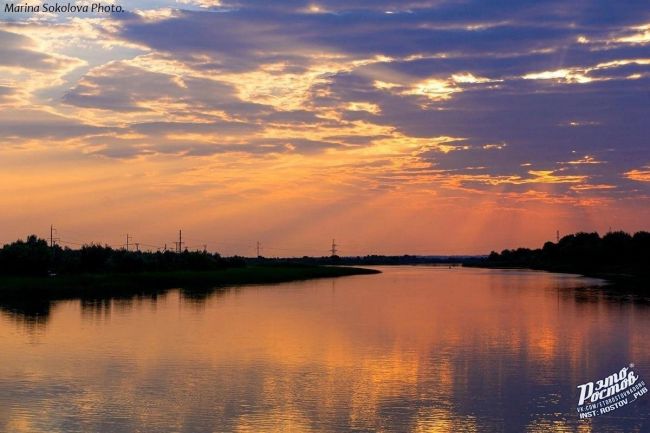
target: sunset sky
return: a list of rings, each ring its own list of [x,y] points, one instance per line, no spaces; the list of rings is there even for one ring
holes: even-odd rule
[[[325,255],[334,237],[342,254],[473,254],[519,246],[537,246],[569,231],[650,230],[650,8],[648,2],[501,0],[374,1],[114,0],[128,12],[114,15],[5,13],[0,1],[0,243],[35,233],[45,237],[53,223],[62,242],[70,246],[92,241],[121,246],[127,233],[147,248],[172,244],[181,227],[190,248],[207,248],[227,254],[254,255],[256,240],[262,243],[264,255]]]

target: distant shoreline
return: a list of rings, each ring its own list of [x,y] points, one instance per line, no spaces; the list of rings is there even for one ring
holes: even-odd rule
[[[526,248],[506,249],[500,253],[493,251],[485,258],[466,263],[464,266],[490,268],[519,268],[564,273],[571,273],[604,279],[614,286],[621,286],[647,291],[650,278],[650,232],[642,231],[631,234],[621,231],[611,231],[602,236],[595,232],[591,233],[581,232],[564,236],[556,242],[546,242],[541,248],[533,249]]]
[[[343,266],[327,266],[283,265],[281,266],[249,266],[216,270],[194,271],[170,271],[129,273],[79,274],[48,276],[0,276],[0,300],[54,300],[76,298],[122,296],[133,294],[164,291],[175,288],[192,289],[212,289],[224,286],[230,286],[279,283],[324,278],[333,278],[347,276],[377,274],[381,271],[371,269]]]
[[[607,285],[615,287],[621,285],[631,285],[635,287],[642,284],[647,287],[650,282],[650,278],[646,275],[642,275],[626,273],[600,272],[562,267],[537,267],[498,263],[500,264],[493,264],[486,261],[482,262],[463,263],[462,266],[469,268],[496,269],[511,269],[539,271],[561,274],[571,274],[578,275],[589,278],[596,278],[604,280],[608,283]]]

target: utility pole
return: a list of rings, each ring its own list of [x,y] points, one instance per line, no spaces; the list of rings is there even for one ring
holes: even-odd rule
[[[179,230],[179,239],[176,243],[175,241],[177,248],[177,253],[181,253],[182,251],[182,243],[183,245],[182,236],[182,230]]]
[[[54,238],[54,234],[58,231],[56,229],[52,224],[50,227],[50,246],[53,250],[54,245],[54,241],[55,243],[58,239],[59,238]]]
[[[206,254],[207,252],[207,244],[203,244],[203,253]]]
[[[560,235],[559,230],[556,230],[556,240],[558,243],[560,239]]]
[[[132,241],[132,238],[127,232],[126,237],[126,251],[129,251],[129,243],[131,239]]]
[[[139,251],[139,243],[136,242],[135,244],[136,246],[136,251],[140,252]]]
[[[258,240],[256,246],[257,256],[258,258],[261,257],[260,251],[261,247],[261,245],[259,241]]]
[[[336,256],[337,254],[337,244],[335,243],[335,239],[332,239],[331,252],[331,256]]]
[[[55,250],[54,248],[55,242],[59,240],[59,238],[55,238],[54,235],[57,231],[51,223],[50,230],[50,245],[52,257],[53,259],[55,255]]]

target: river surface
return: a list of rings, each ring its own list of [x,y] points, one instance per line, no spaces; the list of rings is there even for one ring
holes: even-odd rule
[[[575,276],[528,271],[406,266],[381,268],[382,274],[225,289],[204,293],[171,290],[163,294],[122,299],[60,301],[54,304],[5,306],[0,311],[0,431],[13,433],[98,432],[106,433],[227,432],[413,432],[422,433],[505,432],[650,432],[650,397],[646,395],[624,407],[586,421],[577,417],[578,385],[605,377],[632,363],[640,378],[650,382],[650,304],[647,299],[614,293],[597,287],[601,282]]]

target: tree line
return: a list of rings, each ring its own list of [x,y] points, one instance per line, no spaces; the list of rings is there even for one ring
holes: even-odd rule
[[[589,233],[581,232],[562,237],[558,242],[547,242],[539,249],[518,248],[514,249],[507,249],[499,253],[493,251],[482,264],[495,267],[520,267],[565,272],[573,272],[587,274],[625,274],[650,276],[650,233],[643,231],[637,232],[632,235],[622,231],[608,232],[602,238],[597,232]]]
[[[213,270],[245,266],[244,258],[236,257],[224,258],[217,253],[186,251],[179,253],[169,251],[155,252],[129,251],[96,244],[85,245],[78,249],[73,249],[57,245],[49,246],[46,240],[30,235],[24,240],[20,240],[4,245],[0,251],[0,274],[11,275],[45,276],[55,274],[113,273]]]

